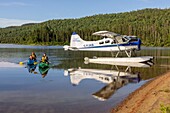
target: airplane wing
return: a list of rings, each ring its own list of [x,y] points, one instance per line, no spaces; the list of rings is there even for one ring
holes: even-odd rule
[[[112,37],[120,35],[118,34],[113,32],[107,31],[99,31],[92,34],[93,35],[100,36],[104,36],[112,38]]]

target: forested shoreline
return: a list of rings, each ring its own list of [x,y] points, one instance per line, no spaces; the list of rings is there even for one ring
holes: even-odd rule
[[[114,32],[120,34],[131,35],[135,35],[142,39],[142,44],[145,46],[170,46],[170,9],[142,9],[144,10],[140,10],[122,13],[112,14],[102,14],[91,16],[89,16],[77,19],[63,19],[51,20],[41,23],[35,24],[33,23],[27,24],[20,26],[12,26],[5,28],[0,28],[0,43],[26,44],[45,45],[60,45],[69,44],[70,38],[72,32],[76,32],[85,40],[95,40],[101,38],[99,37],[92,36],[92,33],[102,30],[106,30]]]

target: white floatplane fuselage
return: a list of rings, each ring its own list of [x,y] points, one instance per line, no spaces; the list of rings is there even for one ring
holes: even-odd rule
[[[116,36],[111,34],[112,32],[105,31],[102,31],[98,32],[92,34],[94,35],[99,35],[105,38],[95,41],[85,41],[82,39],[81,39],[79,35],[74,32],[71,37],[70,46],[66,45],[64,47],[65,50],[80,51],[113,51],[111,52],[118,51],[139,50],[140,50],[141,40],[138,38],[134,36],[128,36],[118,35]]]

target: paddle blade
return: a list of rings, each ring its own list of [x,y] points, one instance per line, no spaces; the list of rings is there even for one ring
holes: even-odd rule
[[[23,62],[19,62],[20,66],[21,65],[25,64]]]
[[[34,62],[34,65],[38,64],[38,62]]]
[[[38,74],[38,72],[34,72],[34,74]]]

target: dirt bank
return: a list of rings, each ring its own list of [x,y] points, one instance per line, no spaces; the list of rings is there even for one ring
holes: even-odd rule
[[[137,90],[129,95],[123,102],[111,111],[111,113],[161,113],[160,106],[161,104],[166,105],[164,106],[170,105],[170,72],[169,72],[165,74],[155,78],[147,83]]]

